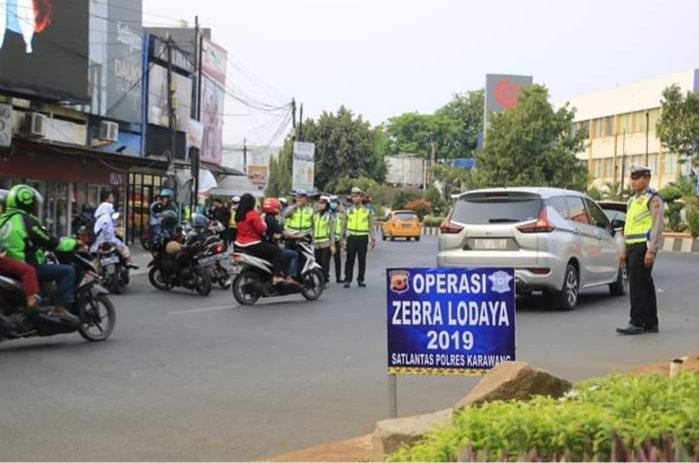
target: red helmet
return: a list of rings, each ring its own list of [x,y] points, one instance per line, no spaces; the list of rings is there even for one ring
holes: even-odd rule
[[[266,198],[263,202],[263,213],[273,215],[278,215],[281,207],[280,202],[277,198]]]

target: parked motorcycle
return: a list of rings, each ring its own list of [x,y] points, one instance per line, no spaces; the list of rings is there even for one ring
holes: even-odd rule
[[[272,265],[269,261],[247,254],[243,251],[233,253],[233,264],[231,268],[233,297],[240,305],[253,305],[261,298],[284,296],[292,294],[302,294],[307,300],[312,301],[320,298],[324,290],[324,279],[320,265],[316,262],[313,247],[308,238],[296,242],[296,248],[300,255],[299,274],[295,276],[301,284],[290,284],[285,282],[273,285]]]
[[[208,269],[198,261],[204,256],[205,248],[202,241],[195,241],[183,244],[176,241],[171,241],[154,251],[153,260],[147,265],[150,269],[148,275],[150,283],[157,289],[163,291],[169,291],[175,287],[181,287],[195,291],[202,296],[208,296],[212,288],[211,276]]]
[[[55,262],[71,265],[75,268],[78,283],[75,292],[75,303],[68,309],[79,318],[79,323],[68,321],[61,317],[50,313],[54,290],[53,285],[48,285],[42,292],[44,296],[43,305],[30,312],[26,311],[26,298],[19,282],[8,277],[0,276],[0,313],[4,322],[10,321],[10,325],[0,322],[0,341],[33,337],[41,337],[78,332],[85,340],[93,342],[106,340],[113,332],[116,320],[114,307],[108,297],[108,291],[102,286],[97,271],[91,262],[88,253],[58,253],[50,257]]]
[[[114,244],[110,242],[103,242],[98,246],[97,253],[97,257],[99,264],[100,275],[104,284],[112,294],[121,294],[122,287],[128,286],[130,279],[129,268],[126,261],[123,258]]]
[[[203,241],[204,251],[199,259],[199,264],[208,269],[213,283],[217,283],[222,289],[228,289],[231,283],[230,280],[229,263],[230,259],[224,242],[220,235],[225,229],[221,223],[217,221],[211,221],[205,229],[196,230],[191,228],[187,235],[186,243],[191,243],[195,241]]]

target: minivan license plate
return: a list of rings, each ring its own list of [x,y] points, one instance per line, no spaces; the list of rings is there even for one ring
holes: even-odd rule
[[[502,250],[507,249],[508,239],[475,239],[475,249],[496,250]]]

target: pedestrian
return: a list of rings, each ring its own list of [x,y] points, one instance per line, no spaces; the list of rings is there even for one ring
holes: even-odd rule
[[[235,242],[237,229],[236,224],[235,217],[237,208],[240,201],[240,196],[233,196],[231,200],[231,204],[230,211],[231,213],[227,231],[229,245],[231,245]]]
[[[219,198],[213,198],[213,206],[208,217],[212,220],[217,221],[224,227],[223,231],[219,234],[221,239],[224,243],[227,249],[230,243],[229,240],[230,236],[227,231],[227,227],[228,227],[231,220],[231,212],[229,208],[224,205],[223,201]]]
[[[332,256],[336,251],[334,233],[334,220],[332,212],[330,210],[330,199],[326,196],[321,196],[317,203],[317,210],[314,214],[312,220],[312,234],[316,261],[320,264],[324,278],[324,284],[328,284],[329,280],[330,266],[330,260]]]
[[[352,281],[355,258],[358,259],[358,272],[357,279],[359,287],[365,287],[366,257],[369,243],[374,250],[376,242],[374,235],[374,220],[373,215],[369,209],[363,204],[364,193],[359,187],[354,187],[351,191],[352,204],[346,214],[346,222],[343,235],[347,237],[347,254],[345,270],[345,288],[350,288]]]
[[[649,332],[656,334],[659,330],[656,293],[651,273],[659,247],[664,224],[664,203],[658,192],[650,188],[651,172],[649,167],[632,165],[630,169],[631,185],[634,195],[629,199],[624,231],[625,251],[621,257],[621,264],[625,263],[629,275],[630,308],[630,321],[626,327],[617,329],[618,334],[633,335]]]
[[[334,215],[335,227],[335,234],[334,238],[335,244],[334,263],[336,283],[339,284],[344,282],[342,275],[342,250],[344,247],[344,225],[346,221],[345,213],[344,209],[341,205],[337,196],[330,196],[330,208]]]

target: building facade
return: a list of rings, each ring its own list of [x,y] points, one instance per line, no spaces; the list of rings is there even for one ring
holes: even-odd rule
[[[664,150],[656,134],[656,125],[660,115],[662,93],[665,88],[674,84],[678,85],[683,92],[696,91],[699,87],[699,70],[692,70],[621,86],[570,99],[566,101],[576,110],[575,129],[585,135],[585,149],[578,156],[587,163],[589,173],[594,180],[592,185],[602,189],[608,184],[621,184],[623,176],[628,178],[630,164],[648,165],[653,171],[652,187],[659,188],[676,179],[687,167],[676,154]],[[628,180],[624,178],[624,186],[628,186]]]

